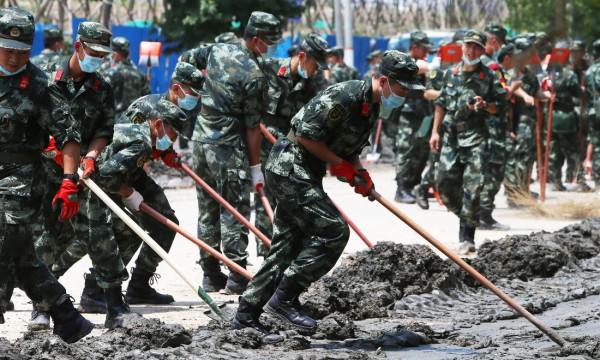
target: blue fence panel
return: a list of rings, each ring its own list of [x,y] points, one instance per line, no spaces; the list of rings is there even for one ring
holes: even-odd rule
[[[368,69],[366,61],[366,58],[370,52],[377,49],[384,50],[388,49],[389,38],[380,38],[364,37],[357,36],[353,37],[354,57],[354,66],[362,76]],[[331,47],[336,46],[337,42],[335,35],[323,35],[326,40]],[[371,47],[371,40],[375,38],[375,43],[373,47]]]

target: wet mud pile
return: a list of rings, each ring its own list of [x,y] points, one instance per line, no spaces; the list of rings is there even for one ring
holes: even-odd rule
[[[166,189],[187,188],[195,186],[193,179],[182,170],[170,168],[164,164],[162,160],[157,161],[149,161],[148,172],[150,176],[157,184]],[[182,150],[180,152],[182,164],[184,163],[193,170],[193,162],[191,150]]]

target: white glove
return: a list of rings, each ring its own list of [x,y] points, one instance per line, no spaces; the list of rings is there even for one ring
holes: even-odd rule
[[[139,207],[140,205],[144,200],[141,194],[135,190],[134,189],[132,193],[130,196],[126,197],[122,197],[123,202],[126,207],[132,210],[139,211]]]
[[[261,165],[259,162],[259,164],[251,166],[250,167],[250,171],[252,179],[252,184],[254,189],[257,189],[259,185],[264,187],[264,183],[265,183],[264,177],[262,173]]]

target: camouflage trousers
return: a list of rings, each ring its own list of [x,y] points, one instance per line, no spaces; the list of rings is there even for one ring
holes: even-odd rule
[[[38,308],[42,311],[49,311],[52,306],[60,304],[70,298],[65,289],[52,274],[47,267],[37,256],[35,251],[32,230],[32,225],[38,221],[38,215],[44,191],[44,175],[42,163],[24,165],[30,167],[29,172],[33,181],[31,193],[26,196],[17,196],[6,194],[0,194],[0,320],[8,305],[17,283],[31,300],[38,304]]]
[[[398,125],[398,131],[396,139],[396,162],[395,160],[396,181],[398,186],[413,187],[421,182],[421,175],[426,165],[429,154],[429,148],[428,139],[415,136],[415,134],[421,125],[422,117],[411,113],[402,113]]]
[[[125,266],[130,262],[141,244],[140,252],[135,262],[135,267],[142,269],[147,272],[154,273],[162,259],[157,253],[153,250],[122,220],[112,212],[108,207],[102,203],[104,212],[110,217],[111,221],[94,230],[107,233],[112,233],[119,247],[119,251],[122,262]],[[178,225],[178,220],[165,195],[163,189],[148,176],[136,180],[133,184],[128,184],[141,194],[146,204]],[[132,217],[159,245],[163,249],[168,252],[172,246],[176,233],[172,230],[144,212],[132,212]],[[70,245],[53,266],[53,272],[63,274],[76,262],[88,253],[87,246],[79,241],[75,241]],[[121,208],[125,209],[120,196],[116,195],[109,195]],[[98,277],[96,271],[92,272]]]
[[[507,126],[506,117],[502,115],[491,115],[486,118],[486,123],[489,135],[487,142],[488,155],[483,167],[484,183],[481,193],[480,203],[481,211],[485,211],[491,213],[494,209],[494,200],[499,191],[504,178],[506,159]]]
[[[282,176],[266,171],[266,181],[277,200],[277,206],[275,211],[274,234],[271,248],[261,267],[249,284],[242,297],[256,308],[262,308],[272,295],[284,275],[293,282],[307,288],[331,270],[341,255],[349,239],[349,227],[322,188],[322,179],[309,180],[296,178],[293,174],[289,176]]]
[[[583,181],[583,169],[581,163],[581,153],[579,143],[578,132],[568,133],[560,133],[552,132],[551,134],[548,171],[548,182],[558,182],[562,181],[562,166],[566,160],[567,165],[565,179],[568,184],[574,180]]]
[[[421,182],[421,186],[427,190],[432,187],[437,192],[436,178],[439,166],[441,151],[436,152],[430,151],[428,158],[426,170],[422,177]],[[441,149],[444,143],[442,142],[444,134],[443,127],[439,131],[440,139],[439,148]]]
[[[516,140],[507,139],[507,159],[505,171],[505,185],[509,194],[514,191],[525,193],[529,193],[529,183],[533,167],[536,157],[535,132],[535,119],[525,116],[521,116],[517,127]]]
[[[592,145],[593,150],[593,154],[597,154],[592,157],[592,173],[596,182],[599,183],[600,181],[600,156],[597,155],[600,153],[600,117],[598,118],[594,117],[589,118],[589,134],[588,136]]]
[[[235,145],[210,144],[198,142],[194,142],[193,163],[195,173],[199,176],[237,210],[249,220],[251,211],[250,206],[250,199],[251,183],[249,171],[249,165],[245,150],[241,144]],[[202,188],[197,186],[197,194],[199,215],[197,233],[199,238],[218,251],[222,250],[223,254],[235,262],[240,263],[246,261],[248,254],[246,250],[248,245],[248,229],[241,224],[232,214],[223,207]],[[201,264],[207,259],[211,258],[210,254],[201,250],[200,255]]]
[[[460,147],[457,143],[456,137],[445,133],[444,137],[437,177],[437,188],[441,199],[447,208],[459,217],[461,224],[467,226],[476,227],[479,223],[480,195],[483,187],[484,177],[482,171],[483,165],[486,160],[487,143],[483,141],[477,145],[468,147]]]
[[[99,286],[107,288],[119,285],[128,277],[127,272],[119,254],[119,247],[110,227],[110,214],[104,210],[105,206],[97,196],[87,187],[79,191],[79,198],[80,206],[79,211],[74,217],[67,221],[57,221],[61,208],[53,208],[51,204],[53,196],[57,192],[61,182],[61,169],[51,160],[44,160],[48,171],[47,190],[41,209],[41,215],[44,219],[44,230],[41,236],[35,241],[35,248],[38,255],[51,269],[56,261],[76,239],[83,241],[89,253]]]

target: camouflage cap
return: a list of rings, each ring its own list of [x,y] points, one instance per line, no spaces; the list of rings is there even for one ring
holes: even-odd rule
[[[218,43],[225,43],[232,44],[238,41],[238,39],[236,35],[232,32],[227,32],[219,35],[215,37],[215,42]]]
[[[593,42],[592,46],[594,53],[595,56],[599,56],[600,54],[600,39],[598,39]]]
[[[54,28],[45,28],[43,37],[45,42],[46,41],[61,40],[63,39],[63,33],[61,29],[52,27]]]
[[[259,11],[254,11],[251,15],[247,25],[247,30],[249,30],[254,34],[258,36],[263,36],[268,39],[271,43],[276,44],[284,42],[284,40],[281,34],[281,26],[280,22],[274,15],[267,13]]]
[[[366,60],[368,62],[369,62],[378,57],[381,58],[383,55],[383,51],[379,49],[377,49],[372,51],[367,55]]]
[[[457,30],[454,34],[452,38],[452,43],[457,44],[462,44],[462,42],[467,31],[465,30]]]
[[[127,54],[130,50],[130,42],[127,38],[123,37],[117,37],[113,38],[111,43],[111,47],[114,51],[121,52],[127,52]]]
[[[585,43],[581,40],[573,40],[569,48],[573,51],[585,51]]]
[[[330,47],[329,55],[341,56],[342,58],[344,55],[344,48],[340,46],[335,46],[331,48]]]
[[[510,55],[514,54],[516,50],[514,45],[512,44],[505,44],[499,49],[498,53],[498,57],[499,61],[503,61],[499,59],[503,59],[506,55]]]
[[[9,8],[0,8],[0,47],[21,50],[30,50],[33,44],[35,29],[34,22],[34,18],[32,14],[22,9],[9,7]]]
[[[326,58],[329,53],[330,49],[329,44],[321,36],[314,32],[306,34],[300,46],[311,56],[315,59],[320,69],[327,69]]]
[[[470,30],[465,33],[463,40],[464,43],[474,43],[478,45],[483,48],[485,48],[485,44],[487,43],[487,39],[486,35],[482,32],[477,30]]]
[[[188,86],[197,94],[201,94],[205,79],[205,77],[202,72],[194,66],[188,63],[184,62],[178,62],[170,79]]]
[[[527,51],[532,49],[533,48],[533,44],[528,38],[524,37],[519,37],[514,39],[515,53],[516,54],[520,54]]]
[[[505,28],[498,24],[492,23],[487,23],[485,27],[484,32],[491,34],[495,36],[503,43],[507,40],[506,39],[507,32]]]
[[[379,64],[379,68],[382,74],[396,81],[406,88],[412,90],[425,90],[424,86],[418,82],[417,78],[419,69],[415,61],[411,56],[396,50],[389,50],[383,53],[382,62]]]
[[[184,112],[177,106],[171,102],[163,99],[160,99],[152,108],[150,114],[149,119],[153,120],[156,119],[162,119],[165,123],[169,125],[180,135],[183,131],[187,121],[187,118]]]
[[[114,53],[110,46],[112,34],[109,30],[99,23],[95,22],[81,22],[78,27],[77,34],[77,41],[81,41],[88,47],[95,51],[107,53]]]
[[[430,40],[428,36],[425,32],[421,31],[415,31],[411,33],[410,34],[410,45],[420,45],[425,47],[429,49],[433,49],[433,45]]]
[[[299,50],[297,45],[293,45],[287,50],[288,56],[288,57],[292,57],[296,55],[297,55]]]

